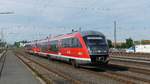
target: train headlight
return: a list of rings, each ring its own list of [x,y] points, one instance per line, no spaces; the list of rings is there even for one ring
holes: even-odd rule
[[[88,51],[90,51],[90,48],[88,48]]]
[[[101,50],[96,51],[99,53],[101,53]]]
[[[78,52],[78,55],[83,55],[83,52]]]
[[[103,51],[105,53],[108,51],[105,51],[107,50]]]

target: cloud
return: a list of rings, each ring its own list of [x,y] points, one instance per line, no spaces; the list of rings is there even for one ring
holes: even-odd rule
[[[129,37],[133,37],[133,38],[138,40],[141,39],[150,39],[150,36],[147,35],[149,30],[150,25],[149,23],[150,7],[149,5],[150,1],[146,0],[121,0],[123,1],[117,0],[43,0],[10,0],[1,0],[0,3],[0,12],[3,11],[12,11],[16,14],[8,15],[0,15],[0,22],[1,22],[0,26],[5,29],[5,32],[7,32],[7,41],[11,43],[17,40],[23,40],[23,39],[27,40],[38,39],[43,38],[50,34],[57,34],[70,32],[72,28],[78,29],[80,27],[84,30],[95,30],[103,32],[109,39],[113,39],[113,21],[116,20],[118,24],[117,26],[118,28],[118,40],[123,40]],[[134,31],[129,31],[132,29]],[[40,33],[38,36],[36,34]],[[137,35],[134,33],[137,32]]]

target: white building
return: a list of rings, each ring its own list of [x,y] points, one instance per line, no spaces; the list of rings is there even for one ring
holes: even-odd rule
[[[126,50],[126,52],[130,52],[141,53],[150,53],[150,45],[137,45],[133,47],[130,47],[130,48]]]

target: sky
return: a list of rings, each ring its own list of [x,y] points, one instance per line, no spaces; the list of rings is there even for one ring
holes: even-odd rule
[[[113,40],[114,21],[118,22],[117,23],[117,40],[120,41],[125,41],[125,39],[130,38],[134,40],[139,40],[150,39],[149,30],[150,32],[150,23],[149,25],[150,19],[150,1],[148,0],[0,0],[0,30],[4,32],[4,38],[8,43],[12,43],[16,41],[25,40],[32,40],[41,39],[46,37],[50,35],[54,35],[63,34],[71,32],[72,29],[77,30],[81,27],[82,31],[87,30],[92,30],[101,32],[105,34],[107,38]],[[13,12],[13,14],[1,14],[4,12]]]

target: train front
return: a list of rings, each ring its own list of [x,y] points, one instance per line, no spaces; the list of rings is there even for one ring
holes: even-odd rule
[[[81,33],[83,34],[83,38],[86,44],[87,48],[88,49],[92,64],[107,64],[109,61],[109,51],[108,44],[106,38],[102,33],[94,31],[90,31],[86,32]]]

